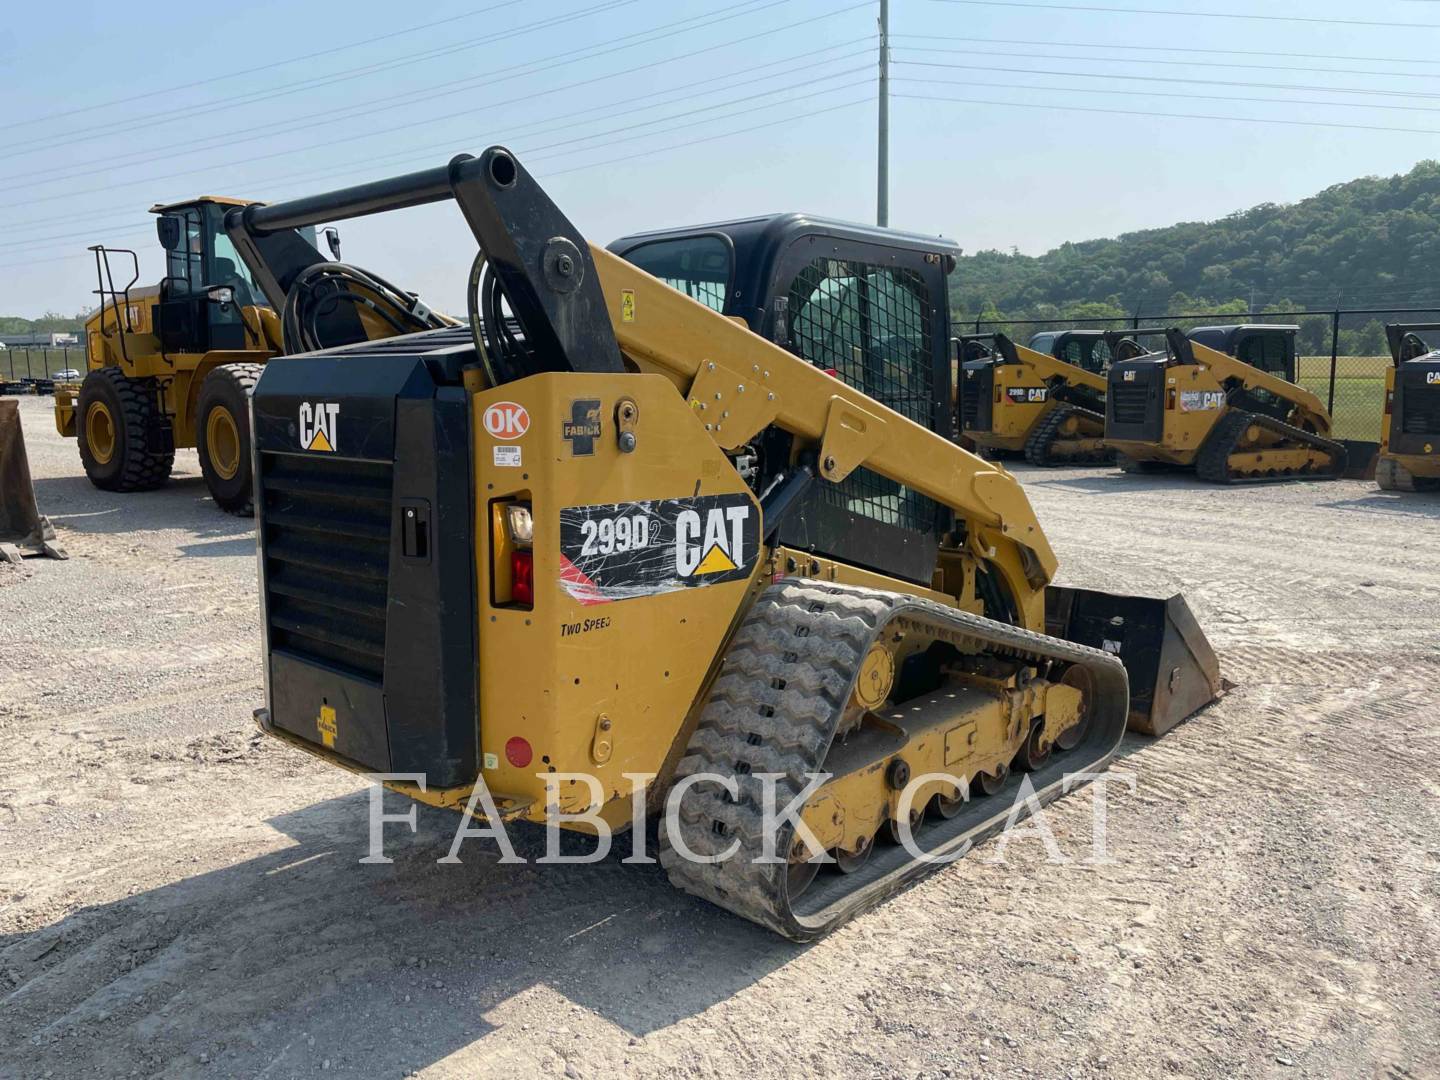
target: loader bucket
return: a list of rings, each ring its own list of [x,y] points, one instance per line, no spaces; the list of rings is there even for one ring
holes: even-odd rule
[[[1346,467],[1342,477],[1349,479],[1371,480],[1375,479],[1375,471],[1379,446],[1378,442],[1354,440],[1341,440],[1347,451]]]
[[[68,556],[54,543],[56,535],[49,521],[38,512],[21,426],[17,401],[0,400],[0,558],[12,563],[19,562],[23,555],[43,555],[63,559]]]
[[[1216,655],[1181,594],[1165,598],[1119,594],[1051,585],[1046,592],[1047,633],[1118,655],[1127,670],[1130,684],[1129,730],[1159,736],[1217,698],[1224,689]]]

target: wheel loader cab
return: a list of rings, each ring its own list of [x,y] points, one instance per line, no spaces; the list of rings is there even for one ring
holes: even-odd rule
[[[211,351],[236,351],[254,347],[255,323],[248,330],[241,309],[269,304],[223,228],[224,213],[243,202],[206,197],[191,202],[156,206],[158,238],[166,253],[166,267],[154,313],[154,328],[163,352],[204,354]]]
[[[624,236],[607,246],[612,252],[714,310],[742,321],[752,330],[900,414],[948,438],[954,427],[949,349],[947,275],[960,248],[946,240],[793,213]],[[841,483],[812,486],[781,528],[780,542],[922,584],[930,583],[941,536],[949,520],[933,500],[861,467]],[[792,438],[771,430],[753,447],[760,490],[790,466]]]

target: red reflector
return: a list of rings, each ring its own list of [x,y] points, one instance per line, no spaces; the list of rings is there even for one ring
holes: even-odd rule
[[[505,745],[505,755],[508,762],[516,768],[523,768],[529,765],[533,758],[533,751],[531,746],[525,738],[517,736],[509,739]]]
[[[832,368],[823,369],[824,373],[833,378],[839,378],[840,376],[838,369]]]
[[[528,550],[514,550],[511,557],[512,585],[512,599],[514,603],[534,607],[533,552]]]

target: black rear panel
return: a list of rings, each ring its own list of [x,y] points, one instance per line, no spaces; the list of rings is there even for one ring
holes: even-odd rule
[[[1131,360],[1116,362],[1109,370],[1106,399],[1106,438],[1153,442],[1162,439],[1164,419],[1165,362],[1163,358],[1142,357]]]
[[[962,431],[989,432],[993,424],[993,390],[995,361],[989,359],[967,361],[962,367],[960,382],[960,401],[962,424]]]
[[[375,771],[424,773],[429,786],[449,786],[472,781],[478,772],[469,411],[462,386],[446,385],[448,365],[435,360],[443,335],[418,336],[270,361],[253,394],[257,456],[256,503],[266,627],[271,722]]]
[[[1406,362],[1398,367],[1391,421],[1391,451],[1402,454],[1424,454],[1426,445],[1434,446],[1440,439],[1440,360],[1421,359]]]
[[[385,462],[346,461],[343,475],[337,475],[334,460],[265,453],[261,456],[270,635],[271,646],[379,682],[383,672],[393,468]]]

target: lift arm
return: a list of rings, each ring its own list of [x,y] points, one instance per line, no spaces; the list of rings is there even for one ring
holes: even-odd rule
[[[256,252],[255,238],[271,232],[455,199],[523,329],[530,370],[501,368],[501,382],[539,371],[622,371],[621,351],[640,369],[666,374],[686,397],[709,433],[723,449],[739,448],[772,423],[817,445],[820,476],[837,483],[860,465],[942,503],[968,524],[1014,544],[1031,589],[1038,591],[1053,578],[1058,562],[1019,483],[1003,469],[972,454],[599,247],[588,243],[508,150],[496,146],[476,157],[461,155],[442,167],[284,203],[240,208],[227,215],[226,228],[245,251]]]

